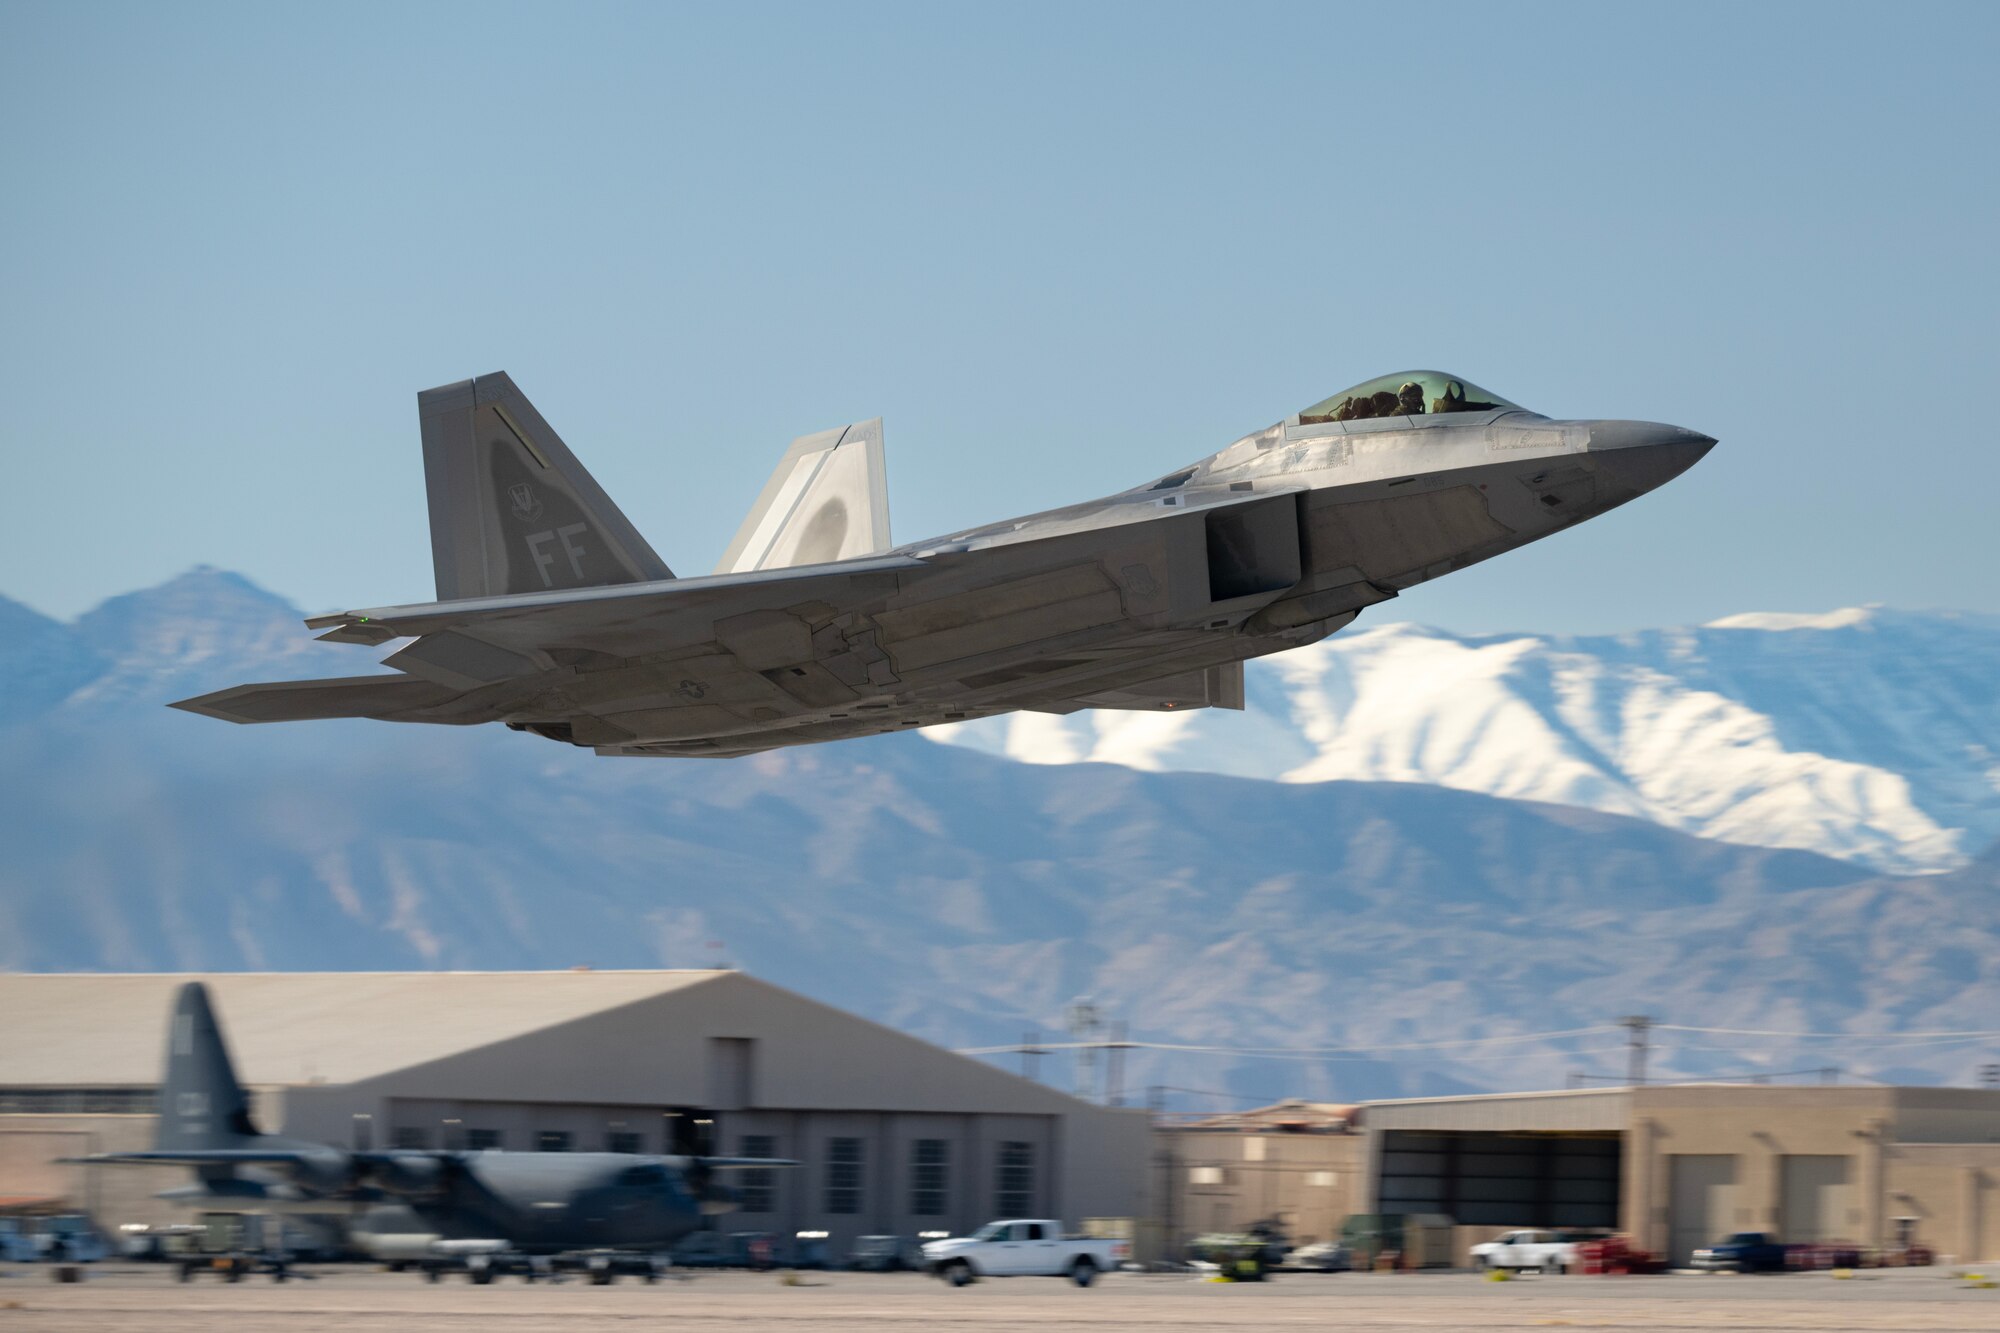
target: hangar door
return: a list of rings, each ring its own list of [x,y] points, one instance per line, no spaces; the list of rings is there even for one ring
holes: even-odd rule
[[[1736,1230],[1736,1158],[1732,1155],[1670,1154],[1669,1249],[1672,1263],[1685,1266],[1695,1249],[1710,1245]]]
[[[1781,1238],[1790,1244],[1857,1239],[1860,1219],[1851,1174],[1851,1158],[1844,1155],[1785,1155],[1782,1160]]]
[[[1431,1132],[1392,1130],[1385,1132],[1378,1192],[1381,1213],[1442,1213],[1460,1224],[1526,1227],[1617,1227],[1623,1139],[1616,1133],[1563,1133]]]

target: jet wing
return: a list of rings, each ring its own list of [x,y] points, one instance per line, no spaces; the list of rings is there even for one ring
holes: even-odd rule
[[[569,664],[599,654],[627,659],[721,640],[733,655],[728,664],[736,671],[767,669],[811,657],[809,631],[785,609],[817,604],[841,609],[895,594],[901,575],[933,568],[936,563],[905,556],[881,556],[831,564],[343,612],[306,620],[327,641],[377,645],[404,637],[417,640],[384,660],[401,674],[244,684],[172,704],[176,708],[239,723],[354,717],[470,723],[486,720],[476,709],[456,713],[448,705],[481,687],[537,675],[551,664]]]
[[[607,652],[656,646],[667,623],[677,616],[710,617],[725,602],[734,610],[753,611],[821,600],[836,605],[894,590],[896,574],[928,569],[930,562],[906,556],[887,555],[841,562],[576,590],[369,609],[308,618],[307,627],[326,630],[321,639],[377,645],[392,639],[464,631],[488,643],[515,650],[533,650],[549,643],[571,643]]]

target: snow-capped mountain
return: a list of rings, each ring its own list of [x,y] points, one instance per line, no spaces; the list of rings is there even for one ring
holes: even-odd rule
[[[1746,614],[1700,626],[1597,637],[1459,636],[1406,623],[1354,628],[1312,646],[1249,664],[1246,712],[1022,714],[930,729],[931,738],[1035,763],[1109,762],[1152,771],[1202,771],[1301,783],[1347,780],[1422,783],[1639,817],[1699,836],[1749,845],[1809,850],[1889,872],[1936,872],[1959,867],[2000,836],[2000,617],[1862,608],[1817,615]]]

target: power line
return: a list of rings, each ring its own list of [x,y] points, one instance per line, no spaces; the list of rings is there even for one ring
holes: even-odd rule
[[[1742,1047],[1652,1046],[1649,1034],[1661,1032],[1799,1040],[1838,1040],[1854,1046],[1940,1044],[2000,1039],[2000,1030],[1939,1031],[1900,1033],[1857,1033],[1732,1029],[1662,1023],[1642,1016],[1632,1016],[1615,1023],[1563,1030],[1401,1043],[1352,1043],[1328,1046],[1250,1046],[1127,1040],[1115,1043],[1118,1047],[1185,1053],[1280,1058],[1370,1058],[1369,1054],[1548,1042],[1625,1030],[1628,1034],[1625,1049],[1634,1052],[1653,1049],[1729,1053],[1742,1051]],[[1099,1040],[1039,1044],[1037,1052],[1103,1050],[1114,1043]],[[970,1056],[1026,1053],[1022,1045],[958,1048],[957,1053]]]
[[[1508,1044],[1561,1039],[1617,1031],[1619,1024],[1602,1024],[1576,1029],[1404,1043],[1354,1043],[1316,1047],[1294,1046],[1232,1046],[1143,1041],[1122,1042],[1126,1047],[1194,1053],[1287,1056],[1315,1056],[1359,1052],[1385,1052]],[[1079,1041],[1068,1043],[1047,1043],[1041,1048],[1046,1051],[1100,1049],[1107,1044],[1101,1041]],[[958,1049],[957,1053],[966,1055],[1018,1054],[1019,1046],[1007,1045]]]
[[[1857,1041],[1880,1040],[1891,1042],[1936,1038],[1963,1039],[2000,1038],[2000,1030],[1980,1030],[1882,1033],[1761,1030],[1707,1027],[1654,1023],[1655,1030],[1687,1032],[1709,1035],[1734,1035],[1773,1038]]]
[[[1309,1052],[1264,1051],[1238,1048],[1171,1046],[1142,1042],[1128,1042],[1121,1044],[1128,1049],[1164,1050],[1179,1053],[1206,1054],[1246,1059],[1309,1063],[1380,1063],[1384,1057],[1364,1054],[1324,1055]],[[1571,1058],[1624,1051],[1624,1045],[1609,1045],[1526,1053],[1516,1050],[1454,1053],[1436,1058],[1460,1063],[1492,1061],[1520,1061],[1524,1059]],[[958,1051],[967,1055],[992,1055],[1013,1053],[1014,1047]]]
[[[1255,1105],[1259,1105],[1268,1102],[1267,1098],[1216,1090],[1179,1087],[1171,1085],[1152,1085],[1159,1093],[1176,1092],[1197,1096],[1203,1096]]]
[[[1923,1038],[1906,1039],[1878,1037],[1856,1039],[1845,1043],[1852,1048],[1894,1047],[1906,1049],[1942,1047],[1967,1044],[1988,1039],[1983,1037]],[[1691,1045],[1674,1043],[1653,1045],[1649,1048],[1655,1052],[1714,1053],[1743,1055],[1757,1051],[1761,1047],[1745,1045]]]
[[[1812,1075],[1818,1076],[1823,1083],[1833,1083],[1844,1072],[1836,1067],[1815,1067],[1817,1068],[1786,1071],[1756,1071],[1745,1073],[1709,1075],[1678,1079],[1653,1079],[1652,1086],[1661,1086],[1678,1084],[1764,1082],[1774,1079]],[[1571,1087],[1584,1082],[1621,1082],[1620,1076],[1592,1074],[1574,1070],[1569,1076]]]

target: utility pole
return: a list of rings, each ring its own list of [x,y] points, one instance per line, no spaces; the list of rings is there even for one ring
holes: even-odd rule
[[[1148,1106],[1153,1134],[1158,1146],[1157,1159],[1161,1169],[1161,1195],[1159,1205],[1161,1225],[1160,1242],[1161,1248],[1160,1257],[1170,1260],[1178,1256],[1177,1225],[1177,1192],[1179,1183],[1174,1140],[1164,1118],[1166,1090],[1162,1085],[1153,1085],[1148,1091]]]
[[[1109,1040],[1106,1044],[1106,1091],[1105,1102],[1108,1106],[1121,1107],[1124,1103],[1123,1090],[1124,1054],[1131,1044],[1126,1041],[1126,1024],[1122,1019],[1112,1023],[1110,1027]]]
[[[1628,1029],[1628,1083],[1632,1086],[1642,1086],[1646,1080],[1646,1066],[1648,1051],[1648,1034],[1654,1020],[1647,1016],[1625,1016],[1618,1023]]]
[[[1101,1025],[1098,1009],[1088,997],[1079,997],[1070,1007],[1068,1014],[1068,1030],[1078,1044],[1075,1096],[1089,1101],[1095,1092],[1097,1044],[1094,1039]]]
[[[1038,1066],[1038,1057],[1047,1052],[1039,1044],[1039,1031],[1031,1028],[1025,1035],[1023,1044],[1020,1050],[1022,1058],[1022,1076],[1032,1081],[1037,1078]]]

